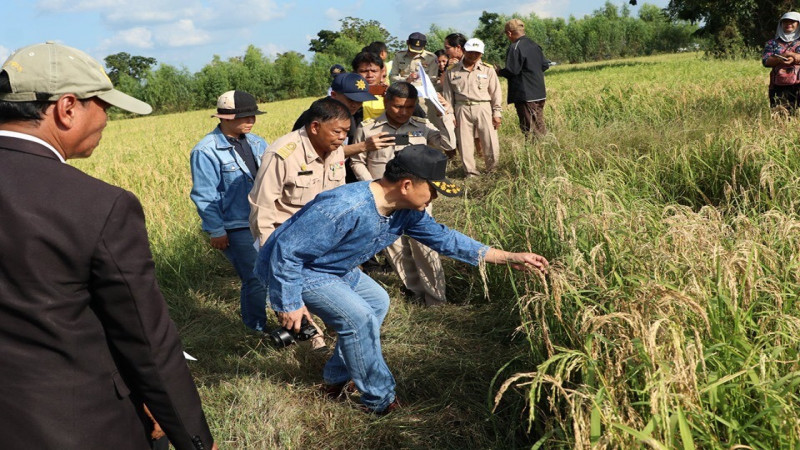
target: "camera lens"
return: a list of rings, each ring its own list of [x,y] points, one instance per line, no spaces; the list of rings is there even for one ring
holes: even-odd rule
[[[270,337],[273,343],[277,347],[286,347],[293,344],[295,341],[294,337],[292,336],[290,332],[284,329],[277,329],[270,333]]]

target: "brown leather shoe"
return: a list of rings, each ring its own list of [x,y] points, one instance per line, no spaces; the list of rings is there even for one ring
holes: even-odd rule
[[[349,394],[354,394],[357,390],[353,381],[352,380],[347,382],[338,384],[322,384],[320,387],[320,391],[323,395],[325,397],[331,400],[344,401]]]

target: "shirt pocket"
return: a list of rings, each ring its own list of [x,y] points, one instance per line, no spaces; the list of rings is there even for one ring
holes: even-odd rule
[[[221,173],[224,186],[230,186],[238,182],[244,175],[243,171],[239,167],[234,161],[229,163],[224,163],[221,168]]]
[[[328,180],[334,183],[341,182],[345,177],[345,164],[337,164],[330,165],[327,171],[328,172],[327,177]]]
[[[295,178],[287,190],[288,203],[297,206],[302,206],[311,201],[316,195],[318,193],[317,184],[320,180],[313,173],[308,175],[300,175]]]

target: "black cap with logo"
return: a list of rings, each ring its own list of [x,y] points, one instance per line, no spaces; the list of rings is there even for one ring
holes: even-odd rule
[[[394,162],[412,174],[427,181],[441,194],[450,197],[455,197],[462,193],[462,189],[446,177],[446,169],[448,158],[440,151],[423,144],[417,144],[408,146],[401,150],[395,153]]]

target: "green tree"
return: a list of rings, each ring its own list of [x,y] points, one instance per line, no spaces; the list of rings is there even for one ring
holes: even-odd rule
[[[340,31],[322,30],[317,33],[317,38],[311,40],[309,50],[319,54],[325,54],[335,56],[341,61],[349,62],[363,47],[375,41],[384,41],[389,48],[395,48],[399,46],[398,40],[394,37],[376,20],[365,20],[353,17],[346,17],[340,20]]]
[[[120,75],[124,74],[140,82],[142,82],[150,69],[157,63],[156,59],[151,57],[137,56],[132,56],[125,52],[115,53],[104,58],[104,61],[108,70],[108,76],[115,85],[120,81]]]
[[[179,69],[166,64],[161,64],[158,69],[150,73],[147,78],[148,81],[144,88],[142,98],[156,110],[163,113],[187,111],[195,108],[196,104],[193,85],[195,81],[187,69]]]
[[[796,0],[730,0],[724,3],[712,0],[671,0],[667,8],[671,17],[703,24],[698,33],[710,38],[711,44],[709,53],[716,56],[739,56],[743,53],[763,46],[766,41],[773,37],[778,20],[783,13],[796,9]]]
[[[494,64],[498,62],[502,68],[505,64],[506,49],[508,46],[508,41],[503,33],[505,24],[509,17],[494,13],[483,11],[479,19],[479,24],[473,33],[474,37],[481,39],[485,45],[485,52],[482,60]]]

